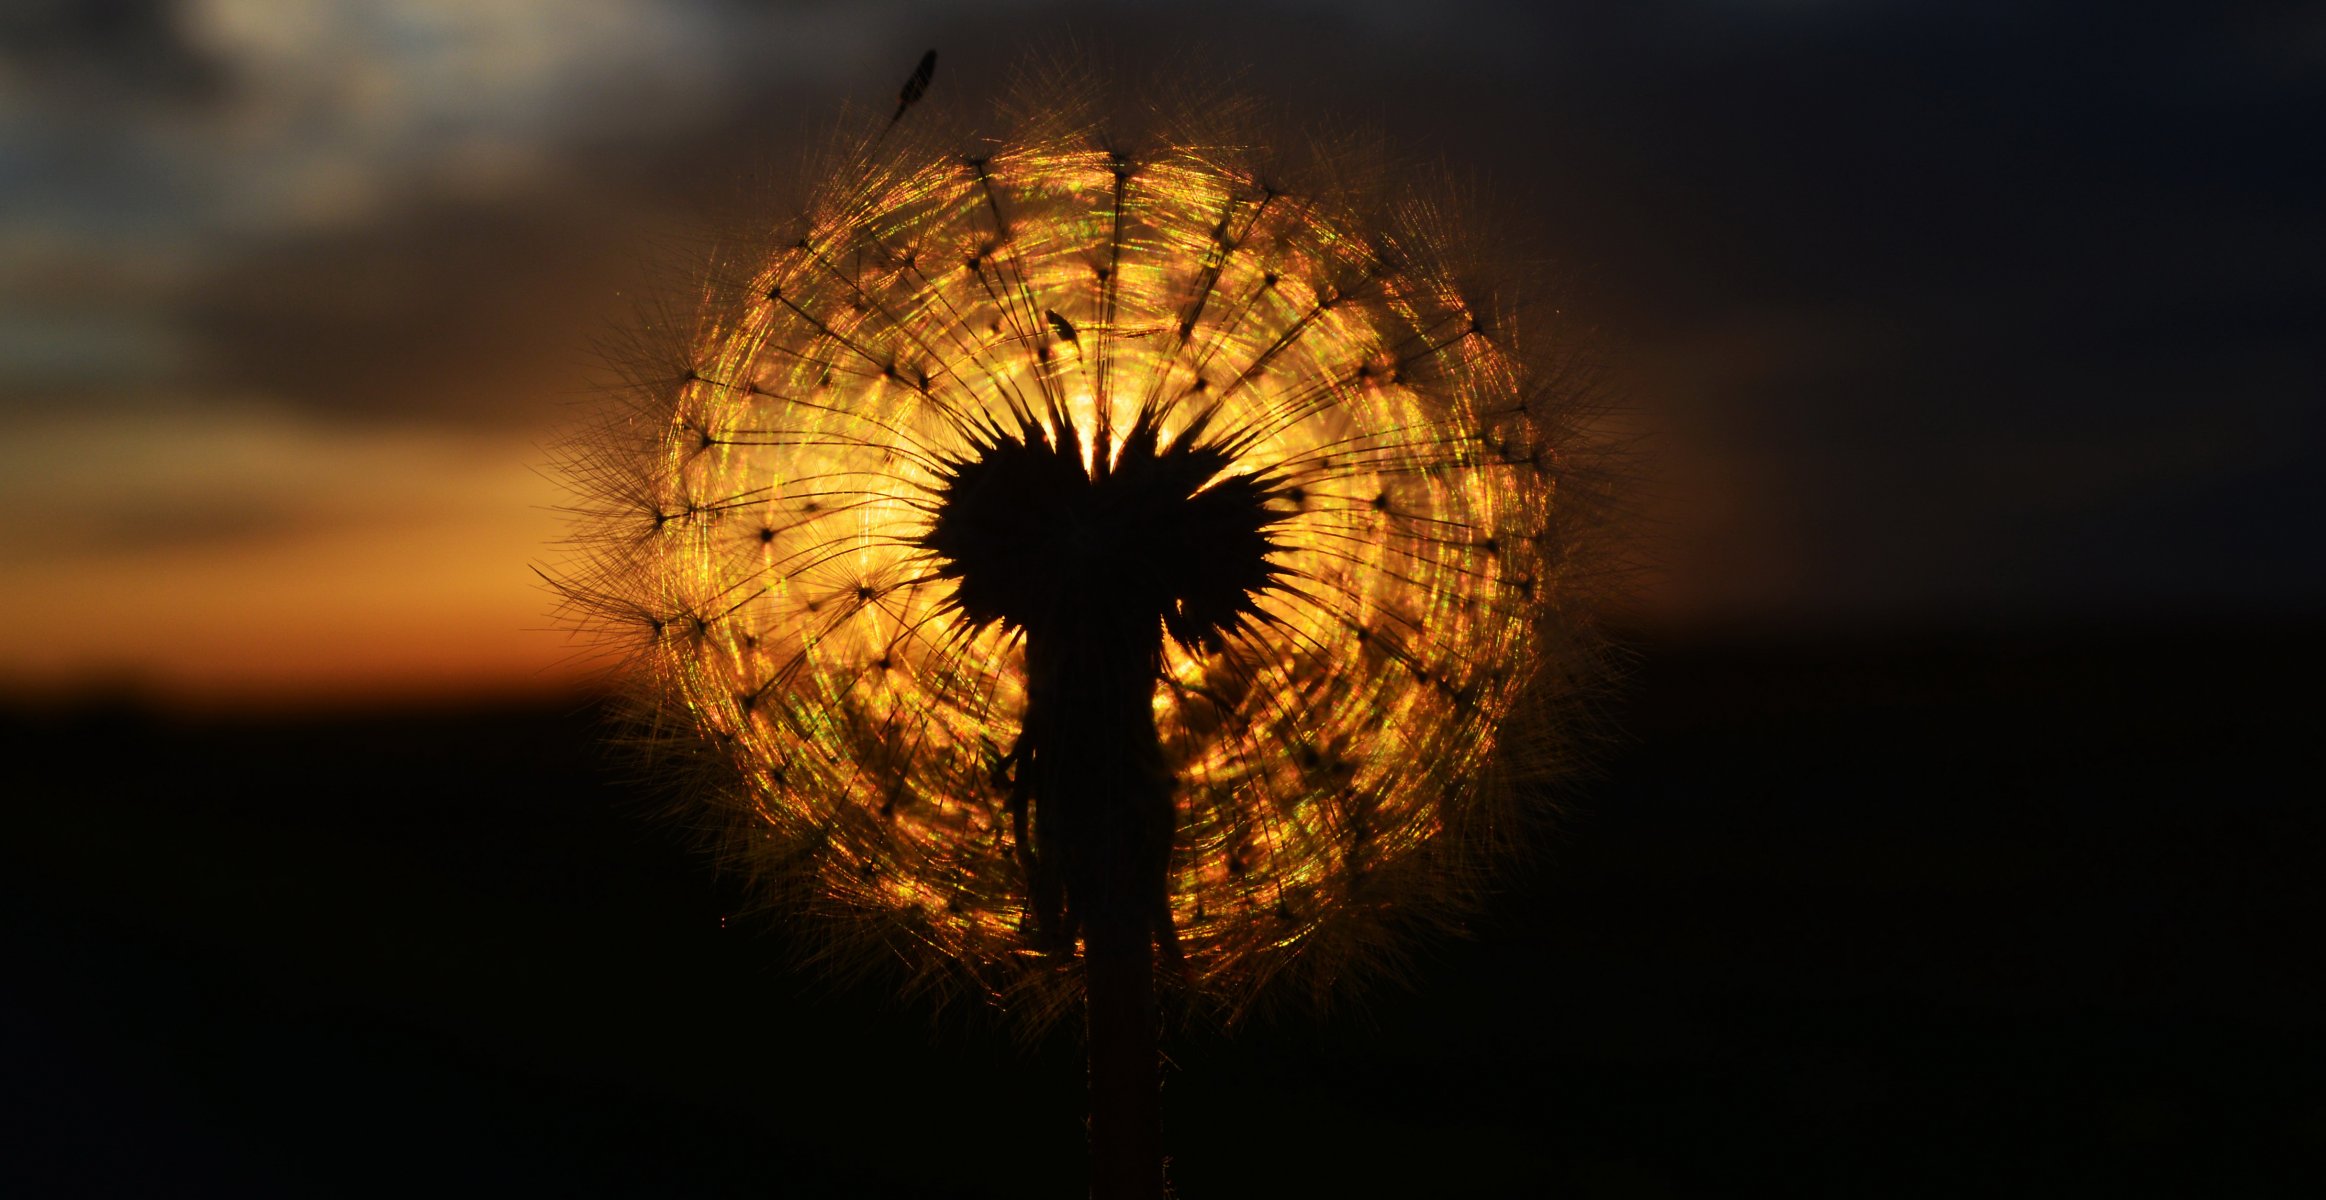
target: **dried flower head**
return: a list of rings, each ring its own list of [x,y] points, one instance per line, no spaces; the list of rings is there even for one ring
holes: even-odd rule
[[[1043,772],[1077,753],[1122,759],[1140,845],[1155,882],[1137,896],[1190,989],[1239,1012],[1270,978],[1295,969],[1320,989],[1389,944],[1393,924],[1452,911],[1472,897],[1480,855],[1539,797],[1526,786],[1561,766],[1566,697],[1591,656],[1575,566],[1578,401],[1570,375],[1528,358],[1456,274],[1451,239],[1427,206],[1360,188],[1302,190],[1273,176],[1263,153],[1180,122],[1133,141],[1041,105],[1008,136],[939,147],[942,135],[876,140],[826,179],[795,233],[704,297],[677,373],[640,389],[635,409],[578,457],[587,553],[560,584],[585,621],[628,642],[649,711],[702,739],[731,859],[764,884],[923,969],[1041,1015],[1072,995],[1076,890],[1073,815],[1044,800]],[[1075,747],[1077,678],[1120,676],[1152,714],[1153,738]],[[1079,650],[1111,622],[1122,653]]]

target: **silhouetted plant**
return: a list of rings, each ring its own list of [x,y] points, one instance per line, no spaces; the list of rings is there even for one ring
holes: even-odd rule
[[[702,295],[677,368],[636,388],[634,405],[576,458],[586,553],[560,585],[583,621],[630,647],[647,721],[699,739],[730,860],[776,900],[824,918],[834,946],[863,946],[1043,1023],[1072,1008],[1108,944],[1138,974],[1155,961],[1194,1004],[1233,1019],[1287,976],[1317,994],[1395,949],[1395,927],[1458,913],[1478,897],[1481,866],[1544,799],[1533,785],[1563,768],[1576,681],[1592,674],[1583,533],[1596,513],[1578,427],[1584,388],[1552,356],[1524,353],[1510,312],[1461,282],[1477,265],[1431,206],[1331,159],[1292,169],[1233,125],[1237,108],[1102,124],[1070,97],[1042,95],[989,139],[883,124],[826,173],[805,216],[765,252],[726,263]]]

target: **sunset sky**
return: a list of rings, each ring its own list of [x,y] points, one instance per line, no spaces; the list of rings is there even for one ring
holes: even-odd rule
[[[197,703],[494,694],[559,688],[587,670],[535,573],[564,531],[551,448],[607,401],[626,324],[754,209],[776,220],[797,164],[844,116],[882,109],[925,47],[942,54],[929,104],[983,107],[1030,48],[1148,73],[1165,66],[1235,75],[1286,128],[1377,130],[1396,167],[1445,177],[1495,224],[1479,234],[1557,276],[1571,330],[1606,345],[1611,381],[1645,438],[1642,619],[1682,627],[1881,626],[2316,612],[2326,593],[2318,446],[2326,287],[2326,19],[2295,6],[2229,6],[2143,28],[2104,27],[2080,13],[1983,15],[1942,3],[1381,4],[748,4],[726,0],[404,0],[367,4],[255,0],[46,2],[0,15],[0,693],[129,689]]]

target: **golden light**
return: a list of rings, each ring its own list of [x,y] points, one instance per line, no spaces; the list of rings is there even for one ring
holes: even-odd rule
[[[735,862],[774,888],[855,923],[936,975],[968,976],[1005,1003],[1040,998],[1060,978],[1058,956],[1036,950],[1005,776],[1029,701],[1025,637],[1007,621],[971,621],[931,533],[961,465],[1008,431],[1074,448],[1087,475],[1137,440],[1222,446],[1226,465],[1199,487],[1239,486],[1264,500],[1271,579],[1224,637],[1167,639],[1152,708],[1175,789],[1167,903],[1191,985],[1236,1005],[1288,967],[1329,981],[1398,920],[1462,898],[1480,849],[1509,823],[1521,784],[1552,768],[1541,710],[1573,642],[1561,477],[1571,412],[1454,281],[1441,240],[1419,210],[1275,190],[1242,151],[1178,137],[1127,153],[1080,131],[1033,134],[966,155],[899,149],[831,181],[794,237],[709,293],[682,369],[646,387],[629,422],[582,458],[588,558],[565,583],[596,626],[633,641],[654,701],[714,748]]]

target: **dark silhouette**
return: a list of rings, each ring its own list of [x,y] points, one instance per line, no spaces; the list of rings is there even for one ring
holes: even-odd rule
[[[946,466],[934,519],[920,544],[938,558],[937,577],[955,581],[954,605],[972,629],[996,623],[1025,637],[1028,700],[1018,741],[1004,761],[1015,840],[1042,946],[1065,954],[1083,939],[1087,989],[1094,1194],[1111,1198],[1161,1195],[1155,955],[1180,962],[1168,897],[1174,787],[1153,716],[1165,632],[1190,648],[1219,647],[1258,613],[1254,598],[1282,575],[1268,560],[1281,491],[1263,476],[1219,477],[1236,455],[1200,421],[1166,440],[1148,412],[1127,431],[1119,457],[1096,453],[1086,469],[1081,451],[1095,433],[1054,412],[1050,421],[999,431]],[[1048,319],[1071,339],[1073,329],[1053,311]]]
[[[905,112],[923,98],[932,79],[937,56],[936,50],[932,48],[924,53],[912,74],[900,89],[898,105],[890,123],[891,127],[901,119]]]

